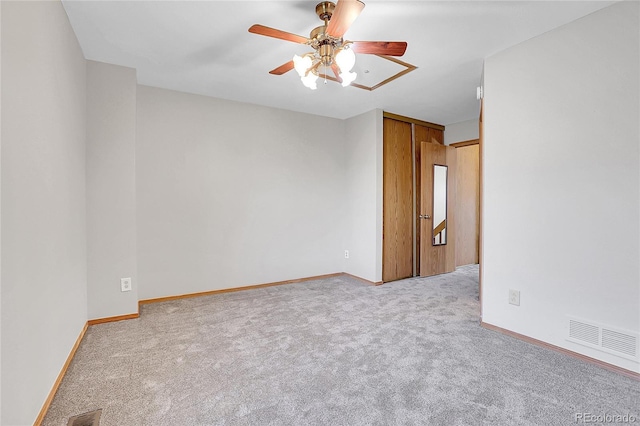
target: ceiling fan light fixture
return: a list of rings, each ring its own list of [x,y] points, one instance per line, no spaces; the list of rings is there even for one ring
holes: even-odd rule
[[[387,41],[350,41],[344,39],[344,35],[362,11],[365,5],[361,0],[336,0],[336,2],[328,1],[322,1],[316,5],[316,13],[324,24],[317,27],[312,30],[309,37],[305,37],[257,24],[250,26],[249,32],[265,36],[301,44],[309,47],[315,50],[302,56],[294,55],[294,59],[268,72],[274,75],[283,75],[294,68],[305,86],[314,89],[318,76],[322,76],[325,81],[329,80],[341,82],[343,86],[349,86],[355,79],[357,74],[351,71],[355,65],[355,53],[375,55],[408,67],[407,69],[371,88],[360,84],[354,85],[362,89],[372,90],[416,68],[416,67],[388,57],[393,56],[403,56],[407,47],[407,42]],[[326,75],[329,67],[333,73],[335,77]],[[324,69],[324,74],[318,74],[318,70],[321,65]]]

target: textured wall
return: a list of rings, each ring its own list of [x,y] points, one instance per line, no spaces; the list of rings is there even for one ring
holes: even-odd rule
[[[136,70],[109,64],[87,61],[87,137],[86,156],[87,178],[87,290],[89,319],[137,313],[138,290],[136,248],[135,183],[136,93]],[[120,292],[120,278],[132,277],[132,292]]]
[[[346,120],[345,149],[346,170],[345,187],[346,220],[345,225],[344,248],[350,251],[350,258],[345,260],[344,271],[374,282],[381,281],[382,243],[382,206],[381,202],[382,184],[382,164],[381,160],[382,140],[382,110],[375,110]]]
[[[566,341],[567,314],[637,333],[640,327],[639,224],[639,80],[639,3],[621,2],[488,58],[485,65],[484,142],[484,213],[483,315],[486,322],[632,370],[640,370],[637,362]],[[521,290],[521,307],[507,304],[509,288]]]
[[[256,284],[338,272],[343,270],[344,179],[344,121],[147,87],[138,86],[136,159],[139,297],[142,299]]]
[[[479,123],[478,119],[471,120],[445,125],[444,140],[445,145],[449,145],[453,143],[477,139],[479,138]]]
[[[2,277],[2,358],[1,373],[3,425],[24,425],[33,423],[87,318],[86,275],[85,188],[85,141],[86,95],[85,60],[60,2],[2,2],[2,189]]]

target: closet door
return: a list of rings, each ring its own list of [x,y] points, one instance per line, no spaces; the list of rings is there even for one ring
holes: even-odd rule
[[[396,280],[413,276],[413,210],[412,135],[411,124],[388,118],[384,118],[383,153],[383,265],[382,276],[383,282]]]

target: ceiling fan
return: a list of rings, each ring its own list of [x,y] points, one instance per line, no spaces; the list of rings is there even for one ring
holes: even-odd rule
[[[257,24],[250,27],[248,32],[307,45],[315,50],[302,56],[295,55],[292,60],[270,71],[270,74],[281,75],[293,69],[297,71],[303,84],[312,90],[316,89],[316,81],[320,75],[319,69],[324,66],[326,78],[326,69],[331,68],[337,81],[346,87],[354,81],[357,74],[351,71],[355,64],[355,53],[391,56],[401,56],[406,52],[407,42],[373,41],[352,41],[344,40],[343,36],[362,11],[365,5],[361,0],[339,0],[335,3],[327,0],[316,4],[315,12],[324,24],[313,29],[310,34],[309,38]]]

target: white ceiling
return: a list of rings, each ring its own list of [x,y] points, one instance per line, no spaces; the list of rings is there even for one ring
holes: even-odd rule
[[[343,88],[335,82],[319,83],[315,92],[303,87],[294,71],[281,76],[269,75],[268,71],[309,50],[306,46],[248,33],[248,27],[257,23],[305,36],[321,22],[315,14],[315,1],[62,1],[87,59],[135,68],[140,84],[338,118],[349,118],[375,108],[445,125],[478,117],[476,89],[480,82],[484,59],[500,51],[607,6],[614,2],[561,1],[387,1],[365,0],[366,7],[344,37],[350,40],[408,41],[407,52],[400,59],[419,67],[415,71],[371,92],[352,87]],[[375,67],[375,61],[369,61],[368,67]]]

